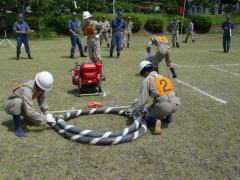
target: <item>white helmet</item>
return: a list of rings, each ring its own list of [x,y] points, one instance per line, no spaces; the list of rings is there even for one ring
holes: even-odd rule
[[[83,14],[83,19],[87,19],[93,16],[88,12],[90,11],[84,11]]]
[[[142,70],[147,67],[153,67],[153,64],[151,62],[144,60],[140,62],[138,66],[139,73],[141,74]]]
[[[44,72],[40,72],[36,74],[35,79],[36,84],[43,90],[48,91],[50,91],[52,88],[53,82],[54,80],[52,74],[46,71],[42,71]]]

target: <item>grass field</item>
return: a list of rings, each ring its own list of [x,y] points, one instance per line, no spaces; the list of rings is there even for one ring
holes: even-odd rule
[[[141,138],[133,142],[111,146],[95,146],[78,144],[63,138],[49,127],[35,127],[25,122],[24,127],[28,138],[19,138],[14,135],[11,117],[1,109],[0,134],[0,179],[200,179],[240,179],[240,95],[239,97],[240,87],[239,35],[233,36],[231,53],[226,54],[222,53],[221,42],[222,35],[218,34],[212,35],[197,35],[196,43],[181,44],[179,49],[171,49],[171,57],[175,64],[179,81],[173,80],[177,93],[181,98],[182,104],[180,109],[174,115],[174,122],[167,128],[163,129],[163,134],[159,136],[152,135],[151,129]],[[33,78],[37,72],[45,70],[52,72],[55,79],[53,90],[46,94],[50,110],[58,110],[76,108],[86,108],[86,104],[90,101],[101,101],[105,106],[129,105],[137,96],[142,80],[137,74],[137,65],[143,58],[149,36],[138,36],[133,37],[132,47],[123,51],[120,59],[115,58],[111,59],[107,57],[109,53],[106,47],[102,47],[102,55],[104,63],[104,71],[107,79],[102,88],[106,91],[107,97],[76,97],[70,92],[74,88],[71,82],[71,71],[76,61],[88,61],[88,58],[69,59],[70,40],[67,38],[47,40],[35,40],[31,41],[33,60],[23,59],[15,62],[15,49],[10,47],[6,48],[0,48],[0,102],[3,103],[11,93],[11,89],[20,83],[25,82]],[[70,123],[83,128],[99,130],[115,130],[124,128],[129,122],[125,118],[112,115],[94,115],[73,119]],[[160,65],[160,73],[166,76],[170,76],[170,72],[163,61]],[[223,100],[226,104],[216,100],[216,98]],[[24,50],[21,57],[26,57]],[[204,92],[214,97],[205,96]],[[183,85],[180,81],[188,84],[189,86]],[[221,66],[207,66],[209,65],[223,65]]]

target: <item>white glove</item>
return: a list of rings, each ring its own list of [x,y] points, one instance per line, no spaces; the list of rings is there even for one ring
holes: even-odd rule
[[[87,40],[87,36],[84,36],[85,40]]]
[[[150,53],[146,53],[144,56],[144,59],[147,60],[152,57],[154,56],[154,55]]]
[[[98,40],[100,39],[98,38],[100,38],[98,34],[96,36],[95,34],[95,39]]]
[[[55,123],[56,121],[52,114],[47,114],[47,122],[50,123]]]

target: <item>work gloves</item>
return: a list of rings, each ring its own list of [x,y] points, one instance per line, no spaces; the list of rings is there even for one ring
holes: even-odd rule
[[[148,60],[150,58],[154,57],[154,55],[150,53],[146,53],[144,56],[144,60]]]
[[[47,114],[47,122],[50,123],[55,123],[56,121],[52,114]]]
[[[96,36],[95,34],[95,39],[98,40],[99,40],[100,36],[97,34]]]
[[[133,117],[133,112],[136,107],[138,103],[138,99],[135,99],[132,104],[126,112],[126,113],[129,117]]]

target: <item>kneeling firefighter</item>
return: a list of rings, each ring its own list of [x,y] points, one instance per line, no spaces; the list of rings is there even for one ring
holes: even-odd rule
[[[31,122],[35,125],[39,126],[44,125],[48,122],[54,122],[55,120],[52,115],[47,113],[48,107],[45,99],[45,95],[46,91],[50,91],[52,89],[53,81],[54,81],[52,76],[50,72],[42,71],[44,72],[37,73],[35,77],[35,80],[31,80],[26,83],[20,85],[13,89],[13,93],[8,99],[5,103],[4,108],[7,113],[13,116],[13,119],[15,128],[15,132],[16,136],[20,136],[21,137],[25,136],[25,133],[22,128],[20,116],[22,115],[25,119]],[[37,99],[39,107],[40,107],[41,111],[41,113],[35,110],[33,106],[33,99]]]
[[[154,67],[152,63],[145,60],[139,63],[139,69],[140,75],[144,77],[138,98],[138,100],[133,110],[132,115],[136,115],[140,112],[147,112],[147,121],[149,125],[155,124],[155,128],[154,133],[157,134],[161,134],[161,121],[165,121],[168,123],[172,122],[172,113],[176,112],[180,104],[180,98],[175,95],[173,84],[171,82],[168,78],[161,75],[154,71]],[[144,108],[144,105],[147,104],[149,96],[153,98],[153,102],[151,106],[147,108]]]

